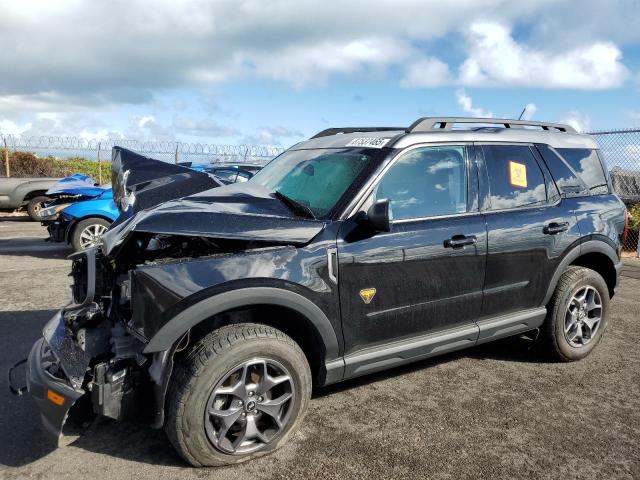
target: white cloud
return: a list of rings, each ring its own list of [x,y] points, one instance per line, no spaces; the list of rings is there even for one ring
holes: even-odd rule
[[[571,126],[579,132],[585,132],[591,130],[591,120],[589,116],[585,114],[575,110],[567,112],[560,120],[560,124],[561,123],[567,124]]]
[[[493,117],[493,113],[489,111],[486,111],[479,107],[474,107],[472,98],[468,95],[466,93],[464,89],[458,89],[456,92],[456,96],[457,102],[461,109],[472,117],[481,117],[488,118]]]
[[[601,0],[584,0],[577,9],[574,0],[540,0],[525,2],[506,0],[456,0],[455,5],[437,0],[371,0],[367,3],[326,0],[322,7],[314,0],[298,0],[293,9],[289,0],[217,2],[158,0],[151,9],[145,0],[98,2],[87,0],[23,0],[4,3],[0,20],[0,46],[4,68],[0,85],[0,127],[1,131],[35,128],[45,112],[59,115],[55,129],[67,125],[81,132],[108,132],[114,125],[98,124],[99,113],[116,110],[125,105],[151,105],[157,96],[167,92],[212,91],[217,83],[256,77],[276,80],[298,88],[329,84],[334,77],[382,75],[399,72],[402,86],[427,88],[445,85],[468,86],[511,86],[594,89],[615,88],[629,75],[622,61],[621,48],[640,39],[640,11],[635,0],[620,0],[607,5],[605,22]],[[182,127],[194,133],[206,130],[203,117],[190,119],[191,128],[181,119]],[[462,52],[462,65],[447,65],[444,60]],[[513,35],[511,29],[526,25],[527,40]],[[160,129],[157,114],[145,130]],[[125,119],[120,131],[136,130]],[[181,117],[187,115],[178,104],[173,111]],[[140,116],[155,110],[139,108]],[[466,33],[467,43],[458,38]]]
[[[257,75],[287,82],[298,88],[307,85],[324,85],[331,74],[350,74],[361,70],[366,67],[373,68],[382,67],[401,61],[407,57],[410,47],[405,43],[392,38],[382,38],[373,37],[350,41],[345,43],[328,41],[317,45],[293,45],[267,57],[257,57],[252,59]]]
[[[592,90],[612,88],[620,86],[629,76],[628,69],[621,63],[622,55],[618,47],[610,42],[597,42],[558,52],[551,52],[517,43],[512,36],[508,27],[492,22],[472,23],[467,35],[469,46],[469,56],[460,67],[459,82],[464,85],[483,86],[519,86],[541,88],[566,88]]]
[[[429,57],[420,59],[410,65],[404,77],[401,81],[401,85],[409,87],[424,87],[422,88],[436,87],[451,84],[453,79],[448,65],[435,57]]]

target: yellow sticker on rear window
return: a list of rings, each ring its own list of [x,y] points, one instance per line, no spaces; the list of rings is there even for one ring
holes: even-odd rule
[[[509,162],[510,172],[510,182],[513,186],[522,187],[527,187],[527,182],[526,165],[512,161]]]

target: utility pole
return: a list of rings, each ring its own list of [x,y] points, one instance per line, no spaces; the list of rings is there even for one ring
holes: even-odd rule
[[[101,142],[99,142],[98,145],[97,152],[97,156],[98,168],[99,184],[102,185],[102,181],[101,162],[101,158],[100,154],[101,148]]]
[[[5,137],[4,142],[4,156],[6,173],[6,177],[9,178],[10,176],[10,169],[9,158],[7,142]]]

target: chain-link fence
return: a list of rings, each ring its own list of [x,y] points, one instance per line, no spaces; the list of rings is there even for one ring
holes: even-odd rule
[[[225,145],[177,142],[159,142],[135,140],[102,140],[73,137],[52,137],[48,136],[26,137],[0,134],[0,147],[11,152],[30,152],[40,157],[52,156],[58,158],[80,157],[93,161],[109,161],[111,157],[111,147],[118,145],[166,162],[190,162],[194,164],[221,163],[250,163],[263,164],[284,150],[278,147],[255,145]],[[630,228],[624,250],[634,251],[638,250],[638,232],[640,228],[640,129],[629,129],[591,132],[586,132],[594,137],[600,146],[616,192],[627,205],[630,213],[629,224]],[[6,159],[3,163],[5,168],[0,169],[0,176],[6,175],[9,170]]]
[[[629,229],[624,247],[625,251],[638,252],[638,233],[640,229],[640,129],[625,129],[617,130],[587,132],[595,138],[599,145],[611,177],[614,189],[618,195],[625,203],[629,211]]]
[[[190,162],[194,164],[223,163],[247,163],[264,164],[284,150],[280,147],[259,145],[228,145],[174,142],[164,142],[118,139],[89,139],[74,137],[56,137],[46,136],[30,137],[7,135],[0,134],[0,147],[10,152],[29,152],[41,157],[53,156],[60,159],[78,157],[93,161],[111,160],[111,150],[113,146],[120,146],[157,159],[169,162]],[[6,164],[0,173],[0,175],[6,175]]]

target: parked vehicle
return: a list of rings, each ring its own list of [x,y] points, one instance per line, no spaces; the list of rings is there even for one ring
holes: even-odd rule
[[[137,190],[136,168],[114,155],[112,179],[115,203],[125,214],[102,238],[100,246],[75,255],[73,263],[73,302],[54,315],[28,357],[27,389],[40,408],[47,432],[57,440],[68,414],[73,417],[88,403],[96,414],[118,419],[147,417],[152,427],[163,428],[178,453],[193,466],[233,464],[274,451],[299,427],[313,388],[513,335],[539,332],[538,345],[560,362],[583,359],[597,346],[607,325],[610,298],[614,295],[619,276],[621,241],[626,229],[625,206],[613,192],[594,140],[565,125],[514,120],[422,118],[408,128],[350,128],[325,130],[278,156],[248,182],[201,191],[173,201],[163,196],[178,181],[196,191],[198,179],[155,178],[160,190]],[[456,129],[481,123],[484,128]]]
[[[260,170],[263,166],[250,164],[217,164],[215,165],[195,165],[191,167],[196,170],[210,173],[216,176],[225,184],[244,182],[248,181],[252,176]]]
[[[59,187],[49,192],[62,194],[59,197],[46,203],[46,207],[39,212],[43,226],[46,226],[49,233],[48,241],[59,242],[65,242],[71,245],[76,252],[99,244],[101,237],[119,216],[120,212],[113,200],[113,194],[110,184],[103,187],[90,186],[91,178],[84,176],[75,176],[76,183],[71,179],[59,182]],[[167,163],[157,160],[142,157],[150,166]],[[185,169],[179,166],[176,174],[183,174]],[[70,199],[77,199],[76,203],[68,203]],[[132,156],[137,155],[129,151]],[[222,183],[216,182],[216,186]]]
[[[113,201],[113,194],[110,185],[100,189],[101,193],[94,198],[69,204],[53,205],[41,210],[42,223],[47,229],[50,237],[46,240],[56,242],[65,242],[72,245],[74,251],[80,251],[90,247],[98,245],[101,236],[118,217],[120,213]]]
[[[59,178],[40,178],[0,177],[0,210],[14,210],[26,207],[29,214],[32,219],[36,218],[42,203],[48,200],[46,196],[46,191],[59,181]]]
[[[103,194],[110,186],[101,186],[90,177],[82,174],[77,173],[63,178],[54,184],[45,194],[42,201],[32,215],[32,219],[42,221],[44,225],[57,217],[59,213],[74,203],[95,198]]]

